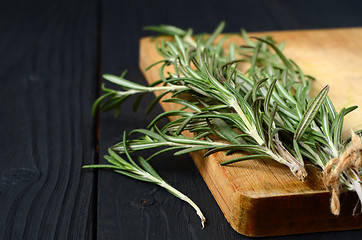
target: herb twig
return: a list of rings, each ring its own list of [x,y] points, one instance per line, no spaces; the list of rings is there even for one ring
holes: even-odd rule
[[[131,157],[127,147],[126,133],[124,133],[123,138],[123,151],[126,156],[128,161],[109,148],[108,151],[109,155],[103,156],[110,164],[88,165],[82,167],[85,168],[97,168],[110,169],[116,172],[135,179],[140,181],[149,182],[158,185],[162,187],[175,196],[191,205],[195,210],[197,214],[201,220],[202,228],[204,228],[206,220],[203,214],[198,206],[188,197],[173,187],[160,177],[160,176],[153,168],[143,157],[139,156],[137,157],[139,165],[137,165],[135,161]]]

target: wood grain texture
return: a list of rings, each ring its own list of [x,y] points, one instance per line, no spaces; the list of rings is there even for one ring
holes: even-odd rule
[[[316,167],[308,167],[309,176],[306,182],[302,183],[291,174],[288,168],[273,161],[261,160],[253,160],[222,167],[219,163],[227,160],[223,153],[216,153],[207,158],[203,158],[203,151],[191,154],[200,172],[227,219],[235,230],[245,235],[252,236],[268,236],[314,232],[362,228],[362,216],[352,217],[353,206],[357,201],[355,194],[349,194],[349,198],[343,196],[341,216],[337,218],[330,213],[329,206],[329,194],[326,190],[321,180],[321,174]],[[362,59],[358,54],[362,49],[362,44],[359,40],[362,36],[362,28],[347,29],[256,33],[251,33],[252,36],[271,35],[278,41],[287,41],[285,52],[286,56],[297,62],[305,72],[317,78],[314,89],[319,90],[327,84],[331,87],[331,97],[338,109],[352,105],[357,105],[362,102],[362,98],[358,88],[362,82],[362,69],[357,66],[362,66]],[[140,67],[149,83],[159,79],[157,67],[145,72],[144,68],[161,59],[155,48],[155,42],[148,38],[143,38],[140,43]],[[357,130],[362,128],[362,110],[357,110],[345,123],[345,128],[348,132],[352,128]],[[160,103],[165,111],[174,110],[180,108],[176,104]],[[234,36],[229,39],[237,44],[242,44],[242,38]],[[318,222],[318,224],[309,224],[313,222]],[[268,218],[264,218],[267,213]]]
[[[96,97],[97,77],[97,20],[96,1],[8,1],[2,3],[0,18],[0,116],[1,120],[0,131],[0,239],[92,239],[92,210],[93,172],[80,169],[83,165],[93,163],[95,158],[95,125],[90,112],[93,101]]]

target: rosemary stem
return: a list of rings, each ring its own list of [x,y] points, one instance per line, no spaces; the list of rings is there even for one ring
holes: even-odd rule
[[[200,208],[188,197],[170,185],[166,182],[157,178],[146,172],[139,172],[139,174],[141,174],[145,176],[147,178],[153,181],[158,185],[164,188],[177,197],[182,200],[186,202],[194,208],[198,216],[199,216],[201,220],[202,230],[205,226],[206,219],[204,216]]]
[[[352,181],[353,188],[356,192],[358,196],[361,203],[362,203],[362,188],[361,183],[362,185],[361,181],[360,181],[358,176],[354,171],[350,170],[348,171],[352,172],[353,176],[352,177],[350,173],[349,177],[351,178],[351,183]]]
[[[320,157],[313,149],[303,142],[300,142],[300,145],[308,151],[309,153],[313,155],[313,156],[316,161],[317,165],[321,167],[323,169],[324,169],[325,165]]]
[[[197,47],[197,45],[194,39],[189,35],[185,35],[183,38],[183,39],[186,43],[191,44],[189,45],[195,48]]]
[[[126,91],[117,91],[117,94],[118,96],[131,95],[144,92],[148,92],[165,91],[173,91],[185,89],[187,88],[187,86],[179,85],[169,85],[169,86],[151,87],[145,87],[144,89],[140,90],[131,89]]]
[[[277,141],[275,145],[276,145],[279,154],[275,154],[272,150],[266,147],[264,141],[260,136],[257,131],[255,126],[252,125],[243,112],[237,101],[234,101],[230,104],[242,119],[244,122],[249,132],[248,133],[250,136],[254,138],[261,147],[265,148],[267,154],[280,163],[281,163],[288,166],[293,174],[299,179],[302,181],[305,181],[307,174],[307,173],[303,165],[300,163],[285,149],[280,141]]]
[[[246,126],[248,130],[247,134],[248,133],[260,146],[263,146],[264,145],[264,141],[262,139],[259,135],[257,131],[255,126],[253,126],[247,118],[239,105],[235,99],[234,101],[230,103],[230,106],[236,111],[243,121]]]
[[[286,162],[288,163],[284,164],[288,166],[293,174],[300,180],[304,182],[306,180],[307,174],[303,164],[296,159],[283,145],[283,144],[280,140],[276,139],[274,142],[275,143],[275,147],[277,151],[279,156]]]
[[[164,187],[166,189],[171,192],[175,195],[180,199],[186,202],[192,206],[195,210],[198,216],[199,216],[201,220],[202,230],[205,226],[206,219],[204,216],[202,212],[198,206],[188,197],[176,189],[174,188],[170,185],[165,182],[162,182],[160,186]]]
[[[323,135],[324,135],[326,142],[327,140],[328,146],[328,150],[332,157],[333,158],[335,158],[339,156],[339,152],[337,148],[334,144],[330,136],[323,133],[319,127],[317,126],[312,126],[312,129],[317,132]],[[322,168],[323,163],[322,165],[320,165]]]
[[[341,174],[340,179],[339,181],[350,191],[354,191],[356,192],[360,202],[362,203],[362,183],[360,179],[359,178],[358,173],[351,169],[346,169],[348,170],[343,173],[345,174]],[[353,214],[356,214],[357,204],[353,212]],[[361,207],[361,211],[362,213],[362,209]]]
[[[195,147],[196,144],[192,144],[180,143],[170,141],[166,141],[164,142],[155,142],[154,141],[155,145],[150,147],[150,142],[145,143],[133,144],[129,147],[130,150],[135,151],[144,149],[149,148],[159,147],[166,146],[175,147],[179,147],[190,148]],[[220,147],[228,146],[231,145],[227,143],[214,141],[210,142],[205,141],[202,143],[200,142],[196,145],[201,146]],[[124,147],[120,145],[121,146],[112,146],[112,150],[122,152],[124,151]]]
[[[332,144],[331,140],[328,140],[328,143],[331,150],[334,158],[338,156],[339,154],[338,150],[337,149],[333,143]]]

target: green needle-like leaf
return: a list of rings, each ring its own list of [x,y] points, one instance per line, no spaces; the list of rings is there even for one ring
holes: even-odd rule
[[[328,91],[330,86],[326,86],[314,99],[311,103],[311,105],[309,106],[304,114],[302,119],[298,125],[296,131],[295,130],[294,141],[298,141],[303,134],[305,132],[312,122],[315,116],[318,112],[324,101],[327,96]]]
[[[247,155],[239,157],[229,160],[225,161],[221,163],[219,163],[223,166],[234,163],[242,161],[251,160],[268,159],[270,159],[270,156],[262,154],[255,154],[253,155]]]

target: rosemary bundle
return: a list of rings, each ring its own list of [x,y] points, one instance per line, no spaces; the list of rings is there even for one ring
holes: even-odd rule
[[[113,109],[119,110],[120,105],[131,95],[140,94],[135,103],[136,108],[144,93],[163,91],[150,105],[148,112],[159,101],[176,103],[181,106],[179,110],[169,111],[160,114],[150,123],[147,129],[137,129],[129,133],[142,136],[128,141],[125,134],[122,142],[111,147],[106,158],[111,165],[95,165],[87,167],[110,168],[119,173],[144,181],[152,182],[165,188],[176,196],[190,203],[196,210],[203,224],[205,220],[199,208],[189,199],[165,183],[149,164],[149,160],[167,151],[172,151],[177,155],[203,150],[206,156],[221,151],[230,154],[237,151],[242,151],[249,154],[221,163],[225,165],[252,159],[271,159],[288,166],[293,174],[303,182],[308,176],[304,166],[304,158],[324,169],[324,179],[327,187],[331,187],[333,195],[331,208],[334,215],[339,213],[338,198],[340,183],[349,190],[356,191],[362,200],[362,195],[360,177],[362,140],[357,135],[352,134],[352,147],[349,139],[342,141],[341,134],[344,116],[357,107],[350,107],[337,112],[328,96],[328,85],[315,98],[308,97],[314,78],[304,74],[298,65],[284,56],[282,52],[284,44],[277,46],[271,37],[256,38],[253,42],[243,30],[240,35],[244,38],[246,45],[237,46],[231,42],[226,51],[224,44],[228,36],[220,37],[225,23],[221,23],[211,35],[200,34],[194,37],[191,29],[186,31],[172,26],[147,27],[146,29],[172,36],[174,40],[157,42],[156,49],[163,59],[153,64],[149,68],[159,65],[160,80],[148,86],[133,83],[125,78],[125,72],[120,76],[104,75],[105,79],[120,86],[123,90],[114,90],[101,86],[106,93],[95,102],[93,112],[98,108],[102,111]],[[146,159],[139,158],[140,168],[132,159],[130,154],[147,149],[159,149]],[[163,126],[159,126],[161,120],[170,117],[177,117]],[[239,63],[250,66],[246,72],[241,71],[238,67]],[[171,66],[174,70],[165,74],[165,66]],[[125,154],[129,162],[121,158],[120,154]]]
[[[331,189],[332,193],[331,204],[331,210],[333,214],[338,215],[340,211],[339,194],[341,185],[347,190],[356,192],[361,202],[362,198],[362,193],[360,176],[361,176],[362,159],[361,154],[362,150],[360,130],[355,133],[352,131],[351,136],[344,140],[342,138],[343,119],[349,113],[356,109],[357,105],[341,109],[341,111],[337,112],[332,102],[327,95],[328,89],[328,85],[323,89],[315,99],[310,99],[308,94],[311,88],[311,82],[313,78],[309,76],[305,76],[299,66],[291,60],[287,60],[280,51],[271,43],[266,40],[261,39],[257,44],[251,42],[245,32],[244,37],[249,47],[254,49],[252,58],[261,62],[259,65],[260,72],[272,72],[274,71],[265,69],[265,57],[270,55],[268,52],[262,51],[262,56],[258,57],[260,50],[260,42],[266,43],[272,47],[290,72],[294,71],[299,73],[299,82],[287,82],[283,76],[280,80],[285,86],[294,85],[295,100],[289,99],[296,104],[294,105],[295,112],[288,110],[292,115],[284,122],[289,132],[293,134],[293,145],[295,152],[298,152],[314,164],[324,170],[323,173],[323,180],[326,187]],[[275,72],[272,74],[265,74],[270,78],[275,76]],[[280,68],[275,63],[271,63],[276,68]]]

